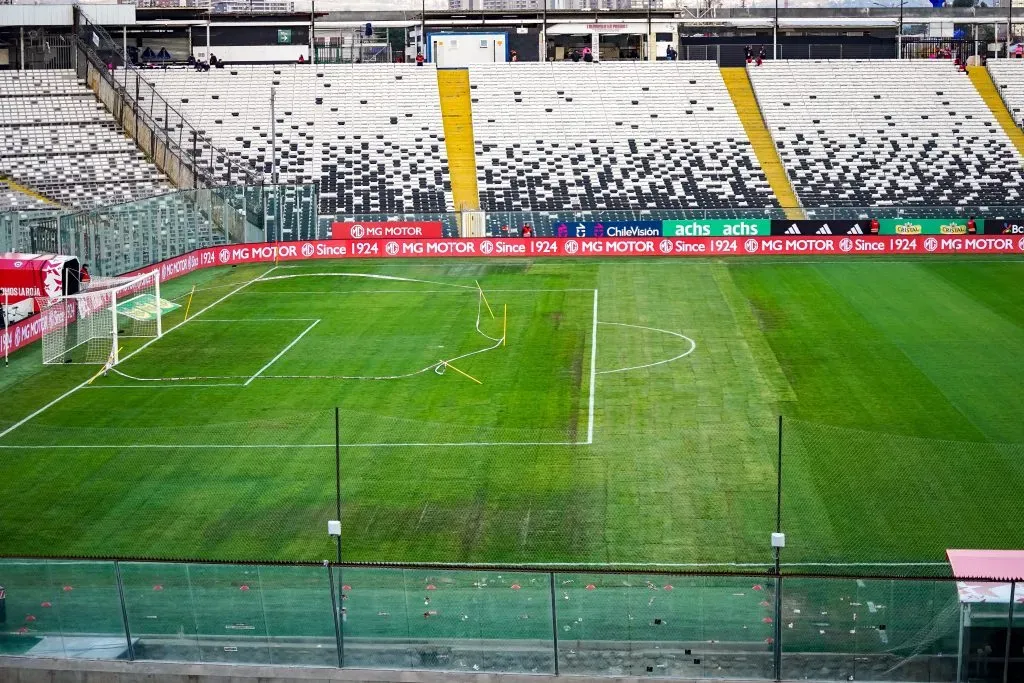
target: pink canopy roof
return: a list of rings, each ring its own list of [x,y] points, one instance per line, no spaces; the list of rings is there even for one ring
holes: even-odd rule
[[[947,549],[947,556],[955,578],[994,579],[1008,581],[1024,581],[1024,550],[981,550]]]

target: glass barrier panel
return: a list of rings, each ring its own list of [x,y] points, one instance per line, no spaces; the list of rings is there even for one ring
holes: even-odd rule
[[[1010,596],[1011,584],[1006,582],[991,582],[963,581],[956,584],[959,593],[961,638],[960,648],[961,662],[958,680],[966,682],[997,683],[1020,680],[1021,659],[1020,636],[1011,638],[1009,677],[1004,679],[1006,661],[1007,629],[1010,624]],[[1021,592],[1024,588],[1024,584],[1018,583],[1014,593],[1014,622],[1019,623],[1017,614],[1021,607]]]
[[[3,607],[0,611],[0,652],[24,656],[93,659],[128,659],[129,650],[122,617],[113,562],[14,560],[0,560],[0,583],[4,594]]]
[[[271,664],[279,665],[338,667],[337,641],[330,592],[330,583],[326,567],[292,566],[266,566],[257,568],[261,585],[270,652]]]
[[[200,657],[200,661],[207,663],[271,664],[265,602],[259,567],[254,566],[186,564],[186,577],[190,586]]]
[[[201,662],[194,604],[187,565],[175,563],[121,562],[120,569],[125,604],[136,660]]]
[[[955,584],[951,581],[805,578],[786,578],[783,583],[782,614],[783,678],[846,681],[921,681],[940,682],[956,680],[959,622],[959,604]]]
[[[477,671],[548,674],[554,671],[549,579],[547,574],[452,570],[344,569],[336,574],[343,600],[343,633],[346,668],[406,668],[422,670]]]
[[[592,574],[555,574],[559,669],[562,674],[613,676],[764,679],[773,677],[772,643],[773,582],[743,577],[699,577]]]

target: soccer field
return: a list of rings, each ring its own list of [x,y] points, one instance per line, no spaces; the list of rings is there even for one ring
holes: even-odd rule
[[[117,369],[84,385],[98,366],[42,365],[38,345],[15,355],[0,379],[0,554],[317,561],[334,555],[325,523],[335,516],[335,406],[340,409],[344,555],[351,561],[554,563],[670,566],[770,562],[769,533],[775,529],[778,419],[783,416],[783,522],[786,564],[827,563],[913,563],[914,573],[940,570],[946,548],[1017,546],[1024,516],[1018,500],[1024,469],[1024,366],[1024,260],[958,259],[878,260],[834,259],[384,262],[315,262],[213,269],[164,283],[161,294],[183,305],[164,318],[165,336],[151,343],[126,339]],[[188,321],[181,322],[191,287],[197,287]]]

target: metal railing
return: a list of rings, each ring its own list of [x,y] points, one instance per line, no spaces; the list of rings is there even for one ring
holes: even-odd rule
[[[80,11],[75,40],[80,57],[77,61],[78,77],[86,81],[144,152],[181,187],[209,187],[234,184],[258,185],[263,183],[263,171],[247,164],[237,155],[216,146],[212,138],[194,126],[149,83],[102,26],[92,23]]]

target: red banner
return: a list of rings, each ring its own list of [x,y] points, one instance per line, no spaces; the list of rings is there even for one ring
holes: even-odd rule
[[[205,267],[313,259],[412,258],[491,258],[524,257],[528,258],[635,257],[810,256],[854,256],[960,254],[1024,254],[1024,236],[967,235],[953,236],[865,236],[645,238],[526,238],[333,240],[248,244],[200,249],[130,273],[137,274],[159,269],[161,281],[173,279]],[[12,326],[8,335],[0,340],[0,353],[7,344],[11,352],[40,338],[44,330],[63,321],[63,316],[57,315],[51,319],[35,316]]]
[[[442,229],[442,223],[438,221],[407,222],[401,221],[387,222],[332,222],[332,239],[338,240],[385,239],[439,239],[443,238]]]
[[[0,258],[0,300],[5,295],[12,301],[19,301],[26,298],[59,296],[62,291],[63,265],[69,257],[62,256],[27,254],[2,254]]]

